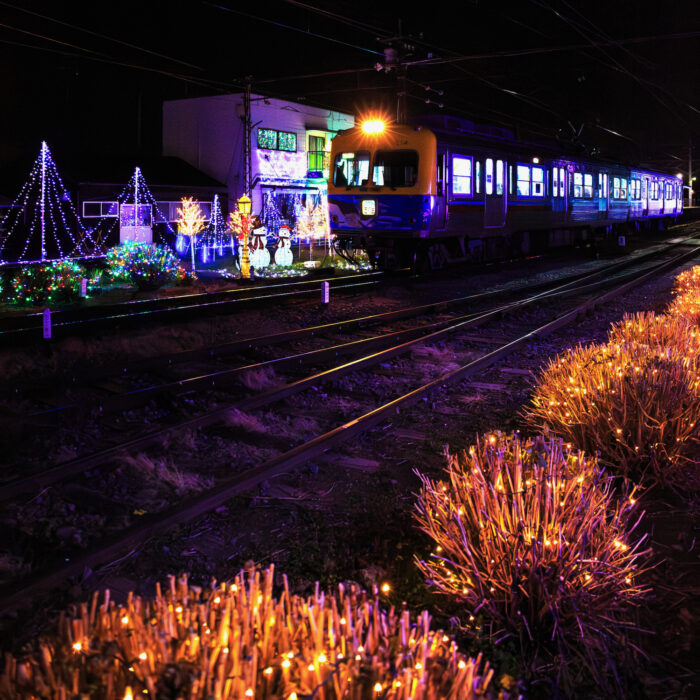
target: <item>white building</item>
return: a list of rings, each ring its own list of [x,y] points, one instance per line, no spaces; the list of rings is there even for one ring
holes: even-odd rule
[[[307,205],[310,196],[315,202],[325,200],[329,169],[330,141],[337,132],[354,126],[354,117],[348,114],[258,95],[251,95],[251,122],[253,126],[251,139],[252,189],[253,212],[262,214],[265,222],[271,227],[270,212],[274,211],[277,218],[292,224],[300,204]],[[225,184],[228,191],[228,210],[234,210],[237,199],[244,194],[244,159],[243,94],[227,95],[167,101],[163,107],[163,155],[179,157],[216,180]]]

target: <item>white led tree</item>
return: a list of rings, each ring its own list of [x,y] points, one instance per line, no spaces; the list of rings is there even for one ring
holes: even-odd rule
[[[103,255],[104,251],[100,243],[95,240],[93,233],[84,226],[75,209],[56,167],[46,142],[42,142],[40,152],[32,167],[29,177],[22,187],[19,194],[0,223],[0,231],[4,232],[0,240],[0,263],[46,261],[70,257],[77,258]]]

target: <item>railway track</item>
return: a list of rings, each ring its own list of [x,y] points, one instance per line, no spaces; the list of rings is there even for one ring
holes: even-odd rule
[[[571,322],[594,307],[697,255],[694,247],[660,262],[638,261],[632,270],[606,268],[592,276],[566,281],[553,288],[533,292],[468,313],[455,311],[449,303],[453,315],[384,334],[350,341],[351,359],[329,368],[317,370],[320,354],[331,360],[343,344],[286,355],[257,363],[257,371],[273,365],[293,371],[279,384],[191,417],[180,419],[97,452],[87,454],[4,484],[2,490],[4,519],[9,525],[10,557],[35,552],[31,568],[0,589],[0,613],[8,613],[83,572],[128,554],[156,535],[200,517],[263,482],[329,453],[445,386],[471,377],[509,354]],[[138,482],[128,494],[110,493],[124,475],[113,478],[115,469],[123,469],[124,458],[148,449],[156,453],[148,458],[153,465],[184,434],[190,442],[187,472],[209,478],[199,484],[199,493],[180,496],[172,506],[164,494],[157,512],[138,507]],[[48,543],[38,542],[36,532],[29,536],[22,532],[22,516],[43,499],[47,505],[42,510],[44,519],[60,505],[86,508],[106,535],[102,540],[86,534],[79,544],[60,542],[55,533],[48,533]],[[277,422],[291,411],[303,416],[313,416],[315,424],[301,436],[281,435],[268,441],[268,459],[246,453],[245,446],[261,436],[250,435],[250,418],[266,408],[257,425]],[[229,446],[227,458],[212,460],[211,443],[217,440]],[[95,478],[106,488],[89,488]],[[210,382],[211,378],[190,377],[190,381]],[[370,384],[381,387],[373,394],[366,389]],[[28,502],[19,499],[20,494],[33,494]],[[313,338],[318,329],[307,329]],[[111,510],[109,522],[103,510]],[[361,319],[352,320],[362,329]],[[478,327],[478,335],[469,332]]]
[[[142,299],[82,308],[67,308],[52,311],[52,337],[57,338],[117,328],[129,328],[157,323],[186,320],[217,314],[225,314],[256,305],[320,296],[321,283],[327,282],[334,293],[351,293],[375,287],[385,279],[385,273],[376,271],[339,276],[319,276],[297,281],[269,283],[259,287],[250,286],[224,290],[153,299]],[[0,341],[3,345],[35,342],[42,337],[43,325],[43,311],[0,318]],[[406,271],[399,271],[393,275],[407,275]]]

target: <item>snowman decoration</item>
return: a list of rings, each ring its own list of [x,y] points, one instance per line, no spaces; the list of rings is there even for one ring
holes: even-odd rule
[[[252,232],[252,239],[250,247],[250,265],[255,269],[261,269],[270,265],[270,254],[267,248],[267,229],[261,223],[258,218],[254,223],[255,227]]]
[[[291,231],[290,227],[286,225],[281,225],[279,231],[279,239],[277,245],[277,249],[275,252],[275,264],[279,266],[283,266],[287,267],[292,265],[293,259],[293,255],[291,245]]]

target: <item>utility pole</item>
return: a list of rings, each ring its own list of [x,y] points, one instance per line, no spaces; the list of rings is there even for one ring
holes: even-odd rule
[[[251,84],[252,76],[247,76],[245,80],[244,105],[244,195],[251,197],[252,173],[252,169],[251,134],[252,130],[251,123]]]
[[[688,187],[689,185],[688,194],[688,207],[692,207],[693,199],[693,187],[692,164],[692,138],[689,138],[688,153]]]

